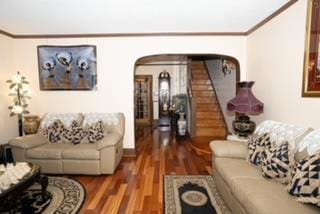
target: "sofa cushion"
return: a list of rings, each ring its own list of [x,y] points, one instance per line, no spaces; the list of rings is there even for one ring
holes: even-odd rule
[[[57,144],[48,143],[41,146],[30,149],[28,149],[26,153],[26,157],[29,159],[61,159],[62,157],[62,152],[67,149],[71,148],[75,145],[65,143],[61,143]]]
[[[308,157],[302,160],[297,163],[295,168],[294,175],[290,184],[288,187],[288,192],[293,195],[298,197],[298,201],[306,203],[313,203],[320,207],[320,153]]]
[[[65,141],[70,143],[77,144],[78,144],[86,137],[87,133],[84,127],[81,126],[78,121],[73,121],[70,127],[71,128],[66,129],[64,133],[63,132],[63,137]]]
[[[270,137],[269,133],[266,133],[250,138],[248,142],[248,160],[252,163],[256,165],[260,165],[261,163],[261,154],[266,148],[271,147],[271,144]]]
[[[229,187],[232,193],[242,205],[248,213],[269,214],[287,213],[294,214],[308,213],[312,214],[319,213],[319,209],[313,206],[297,203],[294,198],[287,193],[284,185],[263,178],[259,167],[249,164],[246,160],[226,158],[215,158],[215,166],[216,170]]]
[[[239,177],[244,178],[250,178],[254,179],[265,180],[262,176],[259,167],[254,165],[249,164],[246,160],[242,159],[228,158],[215,158],[215,166],[214,166],[222,177],[229,183],[234,179]]]
[[[70,148],[66,149],[67,150],[62,151],[62,158],[65,159],[87,160],[99,160],[100,158],[100,152],[96,149],[96,145],[94,144],[86,143],[82,143],[80,144],[74,145]]]
[[[246,209],[248,213],[271,214],[287,213],[294,214],[300,214],[305,213],[312,214],[319,213],[319,209],[317,207],[300,203],[297,202],[294,197],[293,197],[286,192],[284,185],[276,182],[272,180],[261,179],[247,178],[243,178],[240,177],[233,179],[231,183],[228,183],[232,193],[243,206]]]
[[[262,175],[267,178],[271,178],[282,183],[288,183],[291,178],[291,170],[294,164],[294,160],[292,152],[289,148],[289,146],[288,142],[285,142],[284,144],[270,148],[265,149],[265,151],[263,151],[261,156],[262,158],[261,169],[262,167]]]

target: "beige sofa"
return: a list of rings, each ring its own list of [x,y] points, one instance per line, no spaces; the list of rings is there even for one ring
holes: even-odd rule
[[[285,185],[276,182],[272,180],[268,180],[262,177],[260,168],[246,161],[247,153],[247,143],[238,141],[213,141],[209,144],[213,152],[212,162],[214,170],[213,176],[218,190],[225,202],[234,214],[244,214],[248,213],[263,214],[277,214],[281,213],[300,214],[313,214],[320,213],[320,209],[315,206],[304,204],[297,202],[295,198],[287,193]],[[287,124],[287,127],[270,127],[261,131],[261,125],[256,132],[272,132],[273,137],[277,140],[290,139],[292,144],[298,144],[299,142],[310,130],[299,127],[295,127]],[[292,129],[289,131],[285,129]]]
[[[113,174],[121,159],[123,152],[123,139],[124,135],[125,119],[123,113],[116,113],[117,120],[117,124],[106,125],[107,135],[100,141],[96,143],[83,143],[75,145],[68,143],[50,143],[43,135],[39,134],[29,135],[13,139],[9,141],[11,147],[15,161],[25,161],[35,163],[41,166],[41,171],[44,173],[61,174],[90,174],[94,175],[105,174]]]

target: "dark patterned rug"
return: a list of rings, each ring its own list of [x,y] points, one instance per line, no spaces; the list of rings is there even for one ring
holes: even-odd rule
[[[45,202],[42,201],[41,190],[40,185],[36,184],[32,186],[22,193],[19,204],[17,203],[18,207],[13,212],[15,213],[30,214],[45,213],[43,214],[50,213],[60,214],[64,213],[73,214],[78,213],[85,199],[85,190],[83,186],[78,182],[74,180],[68,178],[58,177],[53,177],[49,176],[49,184],[47,189],[49,197]]]
[[[223,201],[218,192],[215,186],[212,176],[200,175],[192,176],[165,176],[165,213],[168,214],[217,214],[227,214],[231,213]]]

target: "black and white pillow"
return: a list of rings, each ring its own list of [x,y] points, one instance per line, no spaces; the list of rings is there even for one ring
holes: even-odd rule
[[[87,134],[86,131],[81,125],[78,121],[74,120],[71,124],[70,128],[66,130],[63,134],[64,139],[67,143],[68,142],[75,144],[78,144],[85,138]]]
[[[95,123],[88,127],[87,132],[87,137],[90,143],[95,143],[100,140],[104,138],[105,134],[104,130],[104,126],[103,121],[97,121],[99,122]]]
[[[267,148],[261,153],[261,163],[262,175],[267,178],[271,178],[282,183],[289,183],[291,176],[291,171],[294,165],[294,159],[288,142],[284,142],[279,146],[275,147]]]
[[[320,153],[317,153],[299,161],[294,167],[293,178],[288,186],[288,190],[289,194],[293,195],[298,197],[297,201],[305,203],[311,203],[316,205],[320,207]]]
[[[250,138],[248,142],[248,161],[256,165],[260,165],[261,163],[261,153],[267,148],[271,147],[270,134],[268,133],[264,133],[264,134],[253,137]]]
[[[63,138],[63,135],[66,130],[63,123],[59,120],[57,120],[53,122],[49,127],[42,129],[42,133],[49,141],[49,142],[53,143],[57,143],[62,142]]]

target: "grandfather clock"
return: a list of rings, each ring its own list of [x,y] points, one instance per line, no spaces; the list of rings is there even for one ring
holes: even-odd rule
[[[164,71],[160,73],[158,78],[159,82],[159,127],[160,131],[169,131],[170,129],[170,116],[169,112],[170,104],[170,77],[169,73],[165,70]]]

